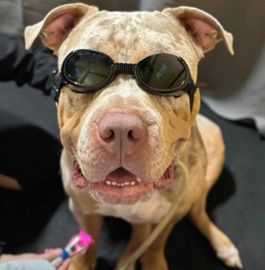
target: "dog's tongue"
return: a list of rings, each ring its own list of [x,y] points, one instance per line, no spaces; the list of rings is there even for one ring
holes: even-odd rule
[[[108,174],[106,178],[106,180],[108,180],[117,182],[121,182],[136,181],[136,179],[137,179],[135,175],[125,169],[121,167]]]

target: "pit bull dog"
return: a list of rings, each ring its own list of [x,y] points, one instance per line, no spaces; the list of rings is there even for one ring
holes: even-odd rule
[[[149,270],[164,270],[168,268],[164,255],[166,241],[175,223],[187,214],[202,234],[207,238],[221,260],[227,265],[233,267],[242,267],[238,251],[231,241],[209,218],[205,209],[206,200],[209,191],[220,175],[224,161],[224,145],[222,135],[218,126],[198,113],[200,108],[200,93],[196,84],[198,63],[205,53],[213,49],[218,41],[223,40],[229,52],[233,54],[233,36],[224,30],[220,23],[213,17],[200,9],[185,6],[152,12],[119,12],[99,11],[96,7],[78,3],[59,6],[53,10],[40,22],[25,29],[26,48],[30,48],[39,36],[43,44],[54,51],[58,58],[57,88],[58,100],[58,116],[61,138],[64,148],[61,160],[62,175],[65,189],[70,198],[70,208],[81,228],[91,233],[96,241],[95,245],[86,254],[76,257],[71,265],[71,269],[95,269],[100,230],[103,216],[119,217],[131,223],[132,227],[132,236],[117,266],[119,270],[129,257],[145,241],[156,226],[173,209],[169,220],[165,223],[162,231],[140,258],[142,269]],[[134,262],[125,269],[135,269]]]

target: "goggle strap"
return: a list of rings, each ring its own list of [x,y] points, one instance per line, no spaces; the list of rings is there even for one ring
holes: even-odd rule
[[[121,74],[134,74],[136,64],[135,66],[135,64],[119,63],[115,63],[114,66],[115,72]]]
[[[194,101],[194,97],[197,87],[197,86],[193,84],[189,84],[187,91],[190,99],[190,110],[192,111]]]
[[[59,97],[61,88],[65,85],[64,81],[62,77],[61,73],[58,72],[58,70],[53,70],[52,74],[53,86],[51,90],[51,93],[52,97],[57,104]]]

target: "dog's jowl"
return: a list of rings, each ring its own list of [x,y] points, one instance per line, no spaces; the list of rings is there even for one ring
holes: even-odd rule
[[[26,28],[25,35],[28,49],[40,37],[44,45],[53,50],[58,57],[58,70],[55,76],[58,105],[58,118],[61,138],[64,148],[61,160],[64,186],[70,201],[70,207],[81,228],[91,233],[97,242],[86,254],[75,257],[69,269],[95,269],[97,246],[103,216],[112,216],[124,219],[132,224],[132,236],[116,268],[121,270],[129,257],[142,245],[156,227],[161,225],[162,232],[154,240],[141,256],[140,260],[143,270],[164,270],[168,269],[164,254],[166,240],[176,222],[187,215],[202,234],[207,238],[221,260],[227,265],[233,267],[242,267],[237,249],[228,237],[213,224],[205,210],[206,199],[209,191],[221,173],[224,161],[224,145],[221,132],[217,125],[198,114],[200,107],[200,93],[197,85],[197,69],[198,63],[205,53],[213,49],[219,41],[223,41],[229,52],[233,54],[232,35],[224,30],[220,23],[209,14],[199,9],[188,7],[181,7],[152,12],[116,12],[100,11],[95,7],[79,3],[60,6],[54,9],[39,23]],[[135,270],[135,264],[131,263],[126,269]],[[161,222],[167,218],[167,222],[162,227]]]

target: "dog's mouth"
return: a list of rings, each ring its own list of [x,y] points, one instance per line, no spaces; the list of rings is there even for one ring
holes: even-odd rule
[[[152,192],[156,189],[162,188],[168,185],[174,178],[174,168],[171,164],[166,170],[162,176],[158,181],[150,182],[144,182],[134,174],[122,167],[116,169],[110,173],[105,177],[104,181],[96,182],[92,182],[85,178],[77,162],[75,162],[73,169],[73,181],[74,185],[80,188],[87,188],[90,194],[93,198],[97,200],[101,200],[109,204],[133,204],[140,201],[148,200],[151,196]]]

